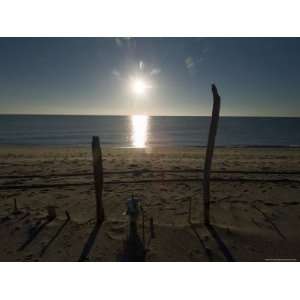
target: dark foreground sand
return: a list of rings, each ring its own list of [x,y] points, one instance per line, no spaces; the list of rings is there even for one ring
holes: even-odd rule
[[[179,181],[185,178],[200,178],[200,173],[145,173],[135,172],[131,174],[107,174],[104,180],[115,182],[154,179],[159,182],[133,184],[105,184],[103,197],[106,216],[106,220],[99,230],[95,230],[95,194],[91,176],[87,175],[78,177],[20,178],[0,178],[0,187],[8,186],[87,182],[86,186],[72,186],[45,188],[0,190],[0,261],[78,261],[79,259],[89,261],[115,261],[120,259],[127,232],[126,200],[132,193],[141,199],[145,211],[146,237],[147,246],[146,261],[262,261],[272,259],[300,259],[300,174],[213,174],[213,177],[232,179],[255,179],[259,181],[213,181],[211,187],[211,210],[213,227],[209,228],[202,225],[202,185],[200,181]],[[0,176],[92,172],[90,148],[30,147],[0,147]],[[157,149],[103,149],[104,171],[149,170],[183,170],[203,167],[204,149],[195,148]],[[300,171],[300,149],[216,149],[213,170],[274,171]],[[51,222],[46,223],[47,205],[56,205],[57,218]],[[148,223],[151,216],[154,220],[155,237],[150,239]],[[192,226],[188,220],[188,213],[190,200],[192,204]],[[159,183],[162,179],[180,179],[176,182]],[[15,199],[19,210],[18,214],[13,213]],[[67,220],[65,213],[67,209],[72,219]]]

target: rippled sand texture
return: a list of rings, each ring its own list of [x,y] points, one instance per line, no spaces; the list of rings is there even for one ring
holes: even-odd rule
[[[104,178],[105,182],[103,196],[106,220],[101,228],[95,227],[95,197],[93,183],[91,153],[89,148],[37,147],[3,147],[0,151],[0,174],[1,178],[0,203],[0,261],[76,261],[80,260],[101,261],[112,261],[121,260],[128,229],[126,210],[126,200],[133,194],[140,199],[145,213],[145,242],[147,250],[145,261],[262,261],[271,259],[300,259],[300,152],[298,148],[289,149],[279,148],[217,148],[212,170],[225,171],[261,171],[261,174],[233,173],[214,173],[211,177],[223,180],[211,182],[211,204],[212,226],[208,228],[202,225],[202,190],[201,173],[186,170],[203,168],[205,149],[200,148],[115,149],[103,148]],[[46,218],[48,205],[56,207],[57,217],[49,223]],[[19,176],[32,175],[43,175],[43,178],[6,178],[15,175]],[[155,237],[150,237],[149,220],[153,216]],[[82,174],[81,176],[48,177],[49,174]],[[140,218],[138,230],[142,239],[142,218]],[[135,172],[113,174],[108,172],[125,171],[131,170]],[[189,221],[189,209],[191,204],[192,226]],[[168,170],[172,172],[146,172],[152,170]],[[275,170],[280,174],[264,174]],[[36,187],[22,190],[20,186]],[[296,174],[282,174],[288,171]],[[83,185],[63,185],[74,183]],[[67,219],[66,210],[71,218]],[[14,212],[14,203],[18,205]],[[140,181],[133,184],[129,181]]]

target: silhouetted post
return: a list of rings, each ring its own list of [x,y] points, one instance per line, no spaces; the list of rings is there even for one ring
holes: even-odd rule
[[[141,208],[142,216],[142,235],[143,243],[145,246],[145,231],[144,216],[144,211],[142,206],[139,208]]]
[[[206,152],[204,171],[203,178],[203,189],[204,211],[204,223],[208,225],[210,222],[210,174],[214,148],[215,144],[215,137],[216,137],[219,118],[220,106],[220,97],[217,90],[216,86],[212,83],[213,105],[212,114],[209,132],[208,141]]]
[[[47,217],[50,222],[51,219],[51,221],[55,219],[56,217],[56,207],[54,206],[49,206],[47,207],[48,215]]]
[[[18,214],[19,212],[17,205],[17,201],[15,197],[14,199],[14,207],[13,214]]]
[[[189,201],[188,217],[188,223],[191,224],[192,220],[191,214],[192,212],[192,198],[190,198]]]
[[[96,197],[96,221],[98,225],[101,225],[104,220],[105,214],[104,216],[104,211],[102,199],[103,183],[103,173],[102,158],[102,154],[99,139],[97,136],[93,136],[92,143],[93,164],[94,176],[95,191]]]
[[[154,228],[154,224],[153,217],[151,217],[150,220],[150,234],[151,238],[155,238]]]

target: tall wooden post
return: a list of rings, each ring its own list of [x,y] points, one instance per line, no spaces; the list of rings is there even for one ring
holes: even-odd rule
[[[93,136],[92,141],[92,151],[93,159],[94,181],[95,186],[96,206],[96,219],[97,225],[101,225],[105,218],[103,204],[102,200],[103,184],[103,172],[102,157],[102,153],[100,145],[99,137],[95,136]]]
[[[206,152],[203,180],[203,189],[204,211],[204,223],[208,225],[210,224],[210,176],[211,166],[213,155],[215,143],[215,137],[216,137],[219,118],[220,106],[220,97],[217,90],[216,86],[212,83],[213,105],[212,114],[210,126],[209,130],[208,141]]]

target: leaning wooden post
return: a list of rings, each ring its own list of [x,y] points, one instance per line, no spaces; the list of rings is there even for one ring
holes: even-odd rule
[[[93,164],[94,176],[95,191],[96,197],[96,221],[98,225],[101,225],[105,218],[103,204],[102,200],[103,184],[103,172],[102,157],[102,153],[100,145],[99,139],[97,136],[93,136],[92,143]]]
[[[203,189],[204,211],[204,223],[208,225],[210,224],[210,173],[213,154],[215,143],[215,139],[217,132],[220,108],[220,97],[217,90],[216,86],[212,83],[213,105],[212,114],[209,132],[208,138],[208,142],[206,152],[204,171],[203,178]]]

